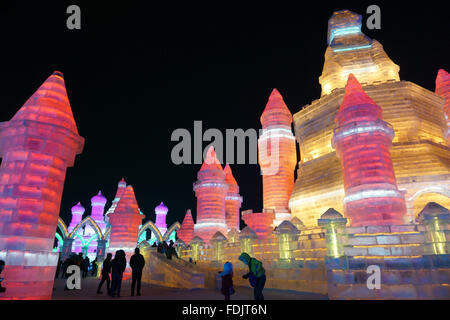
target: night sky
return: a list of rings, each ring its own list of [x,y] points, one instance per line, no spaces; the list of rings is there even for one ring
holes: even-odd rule
[[[139,207],[154,222],[154,208],[162,201],[169,207],[168,224],[182,220],[187,209],[192,209],[195,220],[196,202],[192,186],[201,165],[174,165],[171,161],[171,150],[176,143],[169,140],[176,128],[185,128],[193,132],[194,119],[203,121],[203,129],[261,128],[259,119],[272,89],[278,88],[292,113],[298,112],[302,106],[320,97],[319,77],[322,71],[327,35],[327,22],[334,11],[348,9],[363,15],[363,32],[381,43],[391,59],[400,66],[400,77],[434,91],[438,68],[449,69],[447,55],[449,51],[449,20],[445,2],[422,2],[420,6],[413,2],[345,1],[295,1],[296,6],[287,6],[278,2],[245,6],[227,2],[203,4],[169,2],[165,5],[156,5],[151,1],[93,2],[61,1],[45,4],[1,1],[0,5],[1,59],[0,87],[1,105],[0,121],[8,121],[54,70],[63,71],[70,102],[80,135],[86,139],[83,153],[76,158],[74,167],[68,169],[61,203],[61,218],[70,223],[70,208],[80,200],[90,214],[90,198],[100,190],[108,198],[107,209],[113,200],[119,180],[123,177],[134,187]],[[231,165],[244,200],[241,210],[262,208],[262,181],[258,165]],[[365,27],[366,9],[372,3],[381,7],[381,30],[369,30]],[[66,25],[66,7],[77,3],[81,8],[81,30],[67,30]]]

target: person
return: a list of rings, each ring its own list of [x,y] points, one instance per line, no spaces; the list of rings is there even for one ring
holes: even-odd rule
[[[226,262],[224,265],[224,269],[221,273],[219,270],[219,277],[220,275],[222,279],[222,283],[221,292],[225,297],[225,300],[230,300],[230,295],[235,293],[234,292],[233,281],[232,279],[233,275],[233,267],[231,262]]]
[[[103,262],[101,273],[101,280],[98,287],[97,292],[97,294],[101,294],[101,288],[104,282],[106,281],[107,289],[107,293],[110,294],[111,289],[110,285],[110,281],[111,265],[112,254],[108,253],[106,258]]]
[[[171,252],[169,251],[169,247],[166,241],[163,241],[162,243],[163,249],[163,253],[166,255],[167,259],[171,259]]]
[[[172,255],[175,255],[178,259],[178,257],[174,244],[173,240],[170,240],[169,245],[168,246],[166,242],[164,242],[165,246],[166,255],[167,259],[172,259]]]
[[[264,297],[262,293],[266,280],[265,270],[262,265],[262,262],[252,257],[248,254],[244,252],[237,258],[249,267],[249,272],[243,276],[244,279],[248,279],[252,287],[254,287],[254,300],[264,300]]]
[[[163,246],[162,242],[159,242],[157,246],[157,252],[159,253],[163,253]]]
[[[82,260],[81,264],[82,268],[82,276],[83,278],[87,277],[89,268],[90,262],[89,258],[87,256]]]
[[[130,266],[132,269],[132,277],[131,296],[134,296],[135,287],[137,282],[137,296],[141,296],[141,291],[140,293],[141,285],[142,271],[145,264],[145,260],[142,254],[140,254],[140,250],[141,249],[137,248],[135,250],[135,254],[131,256],[130,261]]]
[[[111,261],[112,279],[110,295],[113,297],[117,294],[117,297],[120,297],[120,292],[123,274],[125,270],[126,266],[126,256],[124,251],[123,250],[119,250],[117,251],[116,251],[114,259]]]
[[[96,276],[97,274],[98,269],[97,262],[97,257],[92,261],[91,265],[92,267],[91,271],[92,270],[91,274],[92,276]]]

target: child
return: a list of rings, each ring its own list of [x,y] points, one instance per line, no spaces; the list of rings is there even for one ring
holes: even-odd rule
[[[221,293],[225,296],[225,300],[230,300],[230,295],[235,293],[234,292],[233,283],[232,279],[233,275],[232,267],[232,263],[228,262],[227,261],[224,265],[224,269],[221,273],[220,271],[219,274],[222,278],[222,286]]]

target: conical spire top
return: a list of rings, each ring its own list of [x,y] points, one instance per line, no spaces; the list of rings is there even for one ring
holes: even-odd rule
[[[117,205],[117,206],[112,214],[133,214],[140,215],[139,208],[138,204],[137,203],[135,195],[134,190],[131,185],[130,185],[125,188],[125,189]]]
[[[59,127],[63,127],[78,135],[78,132],[67,94],[64,79],[62,73],[58,71],[54,71],[47,79],[25,103],[10,121],[20,121],[27,120],[56,125]]]
[[[362,120],[372,120],[381,119],[381,108],[366,94],[361,85],[353,74],[349,74],[345,90],[344,98],[337,115],[336,120],[338,122],[342,125],[344,122]]]
[[[278,90],[274,88],[269,98],[263,113],[260,119],[262,124],[264,128],[270,126],[277,125],[290,126],[292,122],[292,115],[284,101],[282,96]]]
[[[232,171],[229,165],[230,164],[226,164],[225,168],[224,169],[225,176],[225,180],[227,183],[228,184],[237,185],[237,183],[232,173]]]
[[[200,170],[201,171],[213,168],[218,169],[220,168],[220,171],[223,171],[222,167],[219,160],[218,159],[215,151],[213,146],[210,146],[208,150],[203,164]]]
[[[104,207],[105,203],[106,205],[107,199],[102,195],[101,190],[100,190],[97,195],[96,195],[91,198],[91,204],[94,205],[103,205]]]

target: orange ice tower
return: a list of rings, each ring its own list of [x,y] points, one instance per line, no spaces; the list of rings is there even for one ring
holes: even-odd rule
[[[291,125],[292,123],[292,116],[281,95],[277,89],[273,89],[261,118],[260,118],[263,129],[263,131],[258,140],[259,163],[263,177],[263,203],[264,209],[274,210],[275,216],[273,226],[278,226],[282,221],[291,219],[291,216],[288,204],[294,185],[294,172],[296,164],[296,150],[295,139],[292,133]]]
[[[332,142],[340,159],[343,173],[345,194],[343,202],[345,215],[351,219],[352,226],[379,225],[388,225],[403,224],[406,208],[403,194],[398,190],[390,153],[394,132],[391,125],[382,120],[382,110],[363,90],[360,84],[351,73],[346,84],[344,98],[335,120],[338,126],[335,130]]]
[[[194,222],[192,217],[191,210],[187,210],[183,221],[181,225],[179,230],[177,232],[178,238],[182,240],[186,245],[193,239],[194,235]]]
[[[435,93],[439,95],[445,99],[443,110],[444,112],[444,116],[446,124],[444,133],[444,137],[446,140],[448,145],[450,146],[450,74],[444,70],[440,69],[437,76],[436,81],[436,86]]]
[[[214,234],[219,231],[223,234],[227,234],[227,228],[225,214],[225,199],[229,187],[225,180],[225,175],[221,165],[217,158],[213,147],[210,147],[203,164],[197,176],[198,180],[194,184],[193,188],[197,198],[197,222],[194,227],[194,235],[199,237],[208,244]]]
[[[239,187],[232,173],[230,166],[227,164],[224,169],[225,177],[225,181],[228,185],[229,189],[227,194],[225,198],[226,222],[227,226],[229,230],[235,228],[233,229],[240,230],[240,210],[242,202],[242,198],[239,193]]]
[[[114,212],[109,214],[109,223],[111,226],[111,230],[108,251],[114,255],[116,251],[121,249],[125,251],[127,258],[127,265],[128,267],[130,258],[134,251],[137,245],[139,228],[143,217],[140,213],[133,188],[129,185],[125,189],[118,202]],[[131,270],[127,267],[126,276],[130,275]]]
[[[54,72],[26,102],[10,121],[0,123],[0,155],[3,159],[0,170],[0,259],[5,261],[6,266],[2,275],[5,279],[3,284],[7,289],[5,293],[0,293],[0,298],[9,299],[51,299],[58,254],[52,251],[60,208],[60,204],[67,167],[73,167],[75,156],[83,151],[84,139],[79,136],[66,91],[63,75],[59,72]]]

